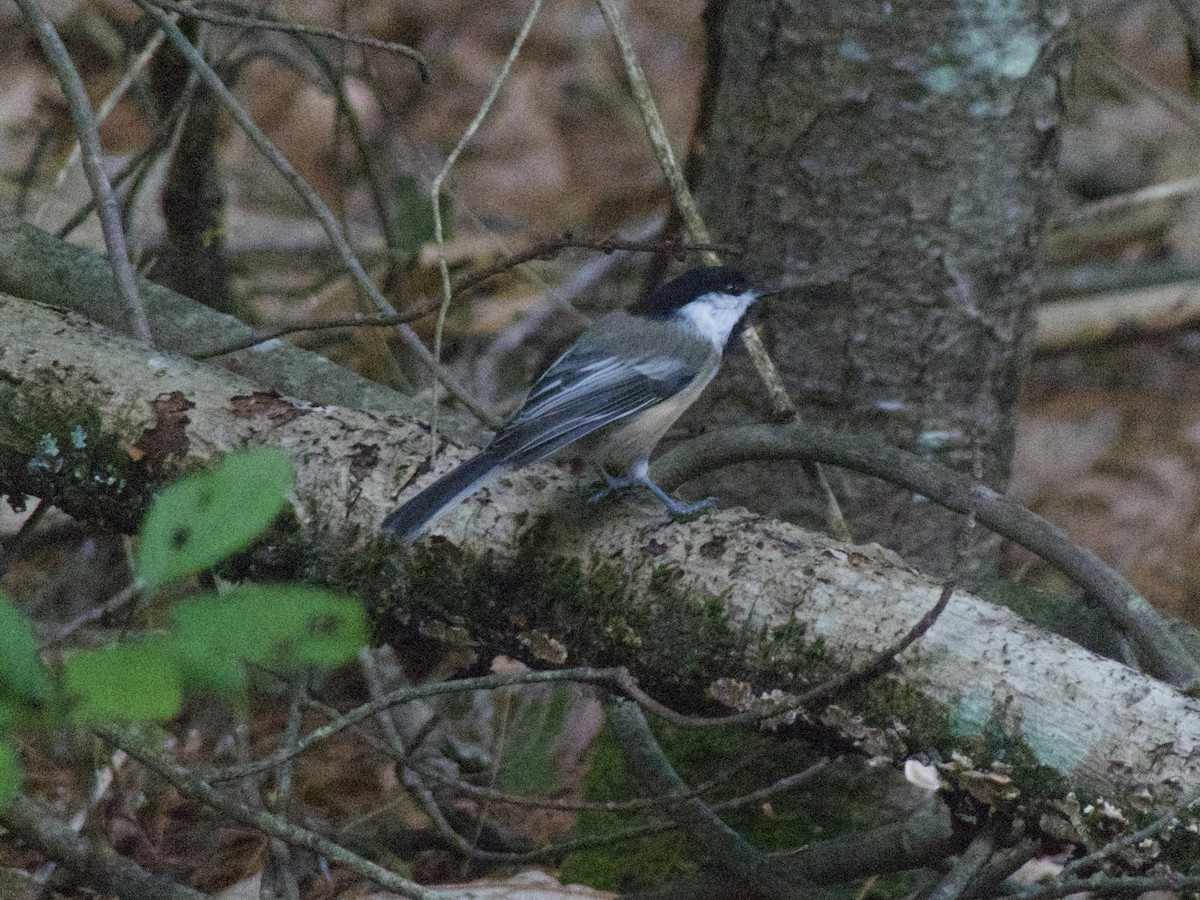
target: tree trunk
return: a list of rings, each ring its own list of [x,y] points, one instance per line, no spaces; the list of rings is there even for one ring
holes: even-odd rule
[[[900,447],[930,453],[1002,490],[1010,470],[1014,407],[1031,337],[1035,251],[1043,223],[1056,143],[1057,113],[1050,59],[1055,26],[1037,3],[988,4],[927,0],[916,3],[811,3],[798,0],[730,0],[724,20],[721,82],[705,140],[698,195],[715,238],[746,247],[745,266],[751,273],[800,281],[807,287],[763,304],[759,317],[765,339],[805,417],[841,427],[879,432]],[[956,521],[905,493],[869,482],[836,480],[857,539],[877,539],[935,569],[952,559]],[[726,500],[793,518],[804,516],[807,490],[797,467],[775,467],[748,478],[724,477],[704,487]],[[734,357],[695,420],[725,424],[764,418],[767,404],[747,359]]]

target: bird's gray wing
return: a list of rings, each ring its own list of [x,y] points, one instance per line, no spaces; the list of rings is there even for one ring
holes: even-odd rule
[[[616,355],[605,347],[590,347],[577,344],[561,356],[537,381],[523,403],[502,428],[490,447],[491,451],[517,467],[548,456],[601,428],[670,398],[684,388],[696,374],[696,368],[673,354]]]

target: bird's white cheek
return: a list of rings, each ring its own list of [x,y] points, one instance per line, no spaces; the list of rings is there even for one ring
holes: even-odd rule
[[[685,320],[719,350],[723,350],[734,327],[753,301],[753,298],[744,299],[731,297],[724,302],[717,303],[697,301],[683,306],[676,315]]]

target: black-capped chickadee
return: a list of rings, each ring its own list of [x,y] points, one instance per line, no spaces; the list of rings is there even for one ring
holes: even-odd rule
[[[442,509],[472,494],[487,480],[548,457],[578,441],[584,441],[586,454],[599,464],[607,485],[592,501],[612,491],[641,484],[657,495],[674,515],[690,514],[714,501],[685,503],[671,497],[649,478],[649,455],[668,429],[697,398],[718,371],[725,346],[737,322],[763,292],[750,288],[741,272],[724,266],[692,269],[658,288],[644,301],[627,311],[616,311],[599,318],[546,370],[485,450],[443,476],[385,518],[381,531],[411,541]]]

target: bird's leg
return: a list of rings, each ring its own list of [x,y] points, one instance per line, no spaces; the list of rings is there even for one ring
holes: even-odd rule
[[[589,499],[590,504],[598,502],[613,492],[636,485],[640,483],[638,479],[628,475],[624,477],[614,477],[601,465],[597,464],[597,468],[605,483],[604,487]]]
[[[672,497],[661,488],[647,474],[639,481],[660,499],[673,516],[687,516],[700,511],[715,503],[717,498],[709,497],[699,501],[691,502],[682,501]]]
[[[690,503],[673,498],[649,477],[647,460],[639,460],[630,467],[628,473],[622,477],[613,477],[600,465],[599,470],[605,482],[605,487],[591,497],[589,502],[597,502],[615,491],[639,485],[646,487],[659,499],[674,516],[686,516],[697,512],[716,502],[716,498],[710,497],[700,501]]]

